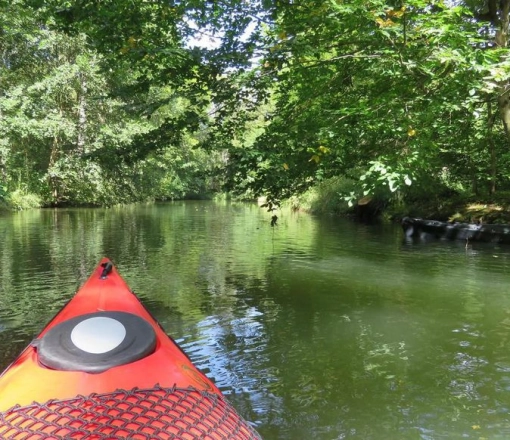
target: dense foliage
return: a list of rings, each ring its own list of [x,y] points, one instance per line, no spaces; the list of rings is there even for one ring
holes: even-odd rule
[[[253,188],[286,196],[339,174],[358,181],[357,190],[347,194],[347,199],[376,194],[415,197],[448,190],[492,193],[498,188],[508,188],[509,155],[508,148],[509,135],[505,132],[508,101],[508,52],[506,47],[508,20],[508,2],[497,3],[500,8],[487,17],[489,5],[448,6],[444,2],[418,0],[390,3],[374,1],[311,1],[280,5],[274,25],[267,35],[267,52],[259,67],[257,85],[267,84],[274,104],[266,129],[249,150],[235,150],[237,161],[229,163],[237,185],[254,178]]]
[[[213,171],[217,166],[219,155],[206,153],[196,147],[204,129],[203,124],[210,98],[203,86],[197,94],[197,61],[181,47],[183,43],[167,25],[173,20],[153,22],[153,14],[165,12],[144,2],[133,5],[116,2],[105,8],[93,8],[95,16],[82,4],[81,16],[71,19],[63,1],[62,5],[45,2],[42,9],[28,9],[21,0],[7,4],[0,10],[2,26],[0,41],[2,53],[1,79],[3,86],[0,101],[1,120],[0,169],[2,196],[15,205],[29,195],[35,196],[44,204],[108,204],[153,198],[171,198],[200,194],[213,187],[215,181]],[[96,27],[98,23],[106,20],[106,27]]]
[[[32,204],[108,204],[148,199],[197,196],[224,190],[249,197],[267,195],[273,200],[292,196],[330,180],[348,182],[337,196],[350,202],[365,196],[412,198],[457,192],[489,195],[510,188],[510,104],[508,42],[510,0],[469,0],[462,3],[433,0],[333,0],[269,1],[173,2],[122,0],[116,2],[16,0],[3,3],[0,12],[0,83],[0,198],[21,206],[30,194]]]

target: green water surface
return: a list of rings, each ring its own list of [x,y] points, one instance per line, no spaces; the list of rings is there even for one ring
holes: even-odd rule
[[[105,209],[44,210],[0,215],[0,364],[3,369],[72,295],[104,255],[110,257],[130,286],[194,361],[215,382],[244,417],[252,421],[265,440],[336,439],[510,439],[510,246],[482,245],[440,241],[424,243],[406,242],[398,225],[362,225],[338,218],[318,219],[303,213],[279,212],[278,227],[270,228],[270,214],[254,205],[205,202],[180,202]]]

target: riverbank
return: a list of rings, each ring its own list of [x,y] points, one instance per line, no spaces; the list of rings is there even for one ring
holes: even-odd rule
[[[370,221],[377,218],[390,222],[398,222],[405,217],[411,217],[435,220],[446,222],[453,222],[485,224],[510,224],[510,193],[502,192],[494,195],[480,196],[450,193],[434,194],[414,198],[395,195],[388,199],[383,197],[366,197],[350,200],[343,195],[348,193],[348,179],[335,178],[317,186],[298,196],[293,196],[285,202],[293,209],[304,211],[319,215],[334,215],[352,217],[365,221]]]
[[[504,193],[490,197],[486,197],[466,196],[468,197],[457,196],[446,198],[436,198],[432,197],[428,200],[422,200],[412,203],[408,203],[403,206],[395,205],[390,205],[383,215],[395,220],[399,220],[405,216],[442,221],[467,223],[490,224],[503,224],[510,223],[510,194],[502,194]]]
[[[293,196],[282,203],[294,210],[299,210],[319,215],[334,215],[344,217],[352,217],[364,221],[371,221],[378,218],[391,222],[398,222],[405,217],[418,218],[449,222],[488,224],[510,224],[510,193],[500,193],[488,197],[470,196],[454,194],[442,195],[431,194],[427,199],[422,198],[410,200],[395,197],[389,200],[375,197],[365,197],[354,200],[345,197],[346,191],[353,183],[347,179],[338,177],[331,179],[299,195]],[[42,207],[41,200],[35,196],[15,192],[5,199],[0,201],[0,211],[17,211]],[[229,194],[224,193],[214,196],[208,195],[207,199],[224,200],[232,198]],[[79,205],[70,205],[66,207]],[[89,205],[85,207],[94,207]]]

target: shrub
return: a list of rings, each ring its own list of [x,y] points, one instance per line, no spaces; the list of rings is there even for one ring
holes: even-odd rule
[[[352,179],[342,176],[336,176],[325,180],[313,187],[309,189],[304,193],[290,198],[286,203],[293,209],[301,209],[318,214],[344,214],[352,212],[352,208],[347,204],[346,195],[356,193],[356,182]]]
[[[28,193],[21,189],[17,189],[6,196],[5,201],[8,208],[14,210],[23,210],[41,207],[42,203],[41,198],[37,195],[32,193]]]

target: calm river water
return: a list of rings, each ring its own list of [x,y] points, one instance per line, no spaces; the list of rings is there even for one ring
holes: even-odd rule
[[[215,382],[244,417],[252,421],[265,440],[338,439],[510,439],[510,247],[444,242],[406,243],[398,225],[367,226],[340,219],[319,219],[302,213],[279,212],[279,226],[270,228],[270,214],[254,205],[204,202],[182,202],[107,209],[44,210],[0,215],[0,362],[3,369],[72,295],[104,255],[110,257],[128,283],[193,360]]]

